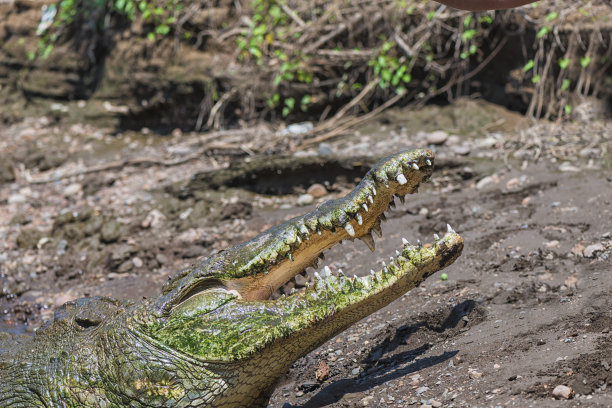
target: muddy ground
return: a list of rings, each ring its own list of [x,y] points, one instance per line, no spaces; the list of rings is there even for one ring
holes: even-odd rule
[[[103,295],[132,299],[155,294],[169,274],[213,252],[248,239],[270,226],[314,208],[319,202],[346,194],[376,159],[404,148],[428,146],[436,150],[436,169],[430,183],[390,212],[374,255],[359,241],[338,246],[326,253],[325,265],[361,276],[394,253],[403,238],[428,242],[449,223],[466,239],[464,254],[446,271],[447,281],[438,273],[422,285],[296,362],[274,392],[270,407],[541,406],[612,406],[612,158],[612,121],[601,118],[558,124],[530,121],[498,107],[477,101],[462,100],[448,107],[430,106],[417,111],[390,110],[355,132],[306,149],[299,148],[299,134],[277,132],[267,128],[211,133],[174,133],[167,138],[134,131],[117,135],[108,130],[81,125],[63,125],[45,117],[27,119],[0,130],[0,301],[1,331],[30,334],[61,304],[78,296]],[[572,399],[554,400],[552,392],[557,385],[572,387]],[[300,277],[283,288],[303,287],[313,271],[305,278]],[[290,146],[269,156],[270,146]]]

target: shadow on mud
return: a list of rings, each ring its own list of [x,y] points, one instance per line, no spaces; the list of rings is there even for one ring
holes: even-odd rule
[[[435,333],[434,339],[453,337],[461,331],[478,323],[484,319],[484,313],[475,300],[467,300],[454,306],[450,311],[442,312],[435,316],[423,319],[411,325],[402,326],[396,329],[393,335],[385,338],[378,346],[374,347],[363,361],[366,375],[349,379],[342,379],[332,383],[322,389],[309,400],[302,405],[295,405],[285,404],[282,408],[313,408],[325,406],[338,402],[347,394],[363,392],[392,380],[444,362],[454,357],[460,350],[447,351],[439,355],[416,360],[430,349],[431,343],[427,341],[423,344],[415,348],[390,355],[395,350],[400,346],[404,347],[412,336],[430,339],[429,333]],[[476,319],[471,317],[477,315]]]

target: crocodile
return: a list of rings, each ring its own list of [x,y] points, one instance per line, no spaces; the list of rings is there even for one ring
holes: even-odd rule
[[[107,297],[84,298],[68,302],[57,309],[52,320],[27,339],[15,339],[0,347],[0,407],[265,407],[277,382],[295,361],[358,321],[393,301],[418,285],[433,273],[451,264],[462,253],[463,239],[450,226],[442,238],[435,235],[433,243],[412,245],[405,239],[389,262],[362,277],[348,277],[341,271],[332,274],[328,266],[315,273],[314,283],[300,291],[278,297],[275,293],[292,278],[317,262],[325,250],[344,240],[361,239],[374,251],[372,232],[381,233],[380,224],[385,212],[398,196],[401,201],[432,175],[434,156],[430,150],[424,149],[397,153],[383,159],[368,172],[354,190],[342,198],[325,202],[312,211],[266,230],[250,240],[200,260],[169,278],[158,295],[137,301],[118,300]]]

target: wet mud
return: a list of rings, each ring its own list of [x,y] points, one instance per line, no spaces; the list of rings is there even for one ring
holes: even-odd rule
[[[2,163],[11,163],[0,182],[0,328],[1,336],[30,335],[60,305],[75,298],[92,295],[136,299],[157,293],[168,275],[209,254],[245,240],[275,224],[314,208],[321,201],[341,196],[355,186],[367,166],[383,156],[401,149],[428,146],[436,151],[435,172],[430,182],[389,212],[373,254],[361,241],[346,242],[327,251],[324,266],[362,276],[395,253],[404,237],[412,242],[430,242],[450,225],[466,239],[463,255],[452,265],[400,299],[358,323],[297,362],[277,386],[269,407],[544,406],[611,406],[612,255],[612,127],[609,121],[557,124],[528,122],[517,115],[480,102],[462,101],[455,106],[391,111],[364,126],[360,131],[305,150],[281,152],[291,160],[248,148],[239,153],[207,154],[182,162],[212,137],[205,134],[178,134],[162,139],[86,128],[76,129],[40,119],[9,126],[1,133]],[[147,156],[147,166],[126,164],[99,171],[88,171],[115,160]],[[551,391],[559,384],[573,389],[572,400],[555,400]],[[281,289],[302,288],[314,273],[311,268]],[[234,141],[250,147],[250,132]],[[37,148],[28,150],[25,142],[35,137]]]

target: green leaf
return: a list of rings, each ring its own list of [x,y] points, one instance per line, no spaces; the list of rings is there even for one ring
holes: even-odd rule
[[[153,32],[149,32],[147,35],[148,40],[152,42],[155,42],[156,38],[155,34]]]
[[[530,70],[534,67],[534,60],[532,59],[528,61],[523,68],[523,70],[524,72],[528,72]]]
[[[546,21],[550,21],[555,20],[559,16],[558,12],[554,11],[550,13],[546,16]]]
[[[475,44],[471,44],[473,45],[470,45],[469,50],[470,55],[472,55],[476,53],[477,52],[477,48]]]
[[[582,68],[585,68],[589,66],[592,60],[591,57],[581,57],[580,60],[580,64]]]
[[[406,74],[402,77],[402,81],[405,83],[410,83],[412,78],[410,73],[408,73]]]
[[[259,59],[260,58],[263,56],[262,52],[259,48],[255,47],[250,47],[249,49],[249,53]]]
[[[572,106],[570,104],[566,104],[564,107],[564,111],[566,115],[570,115],[572,111]]]
[[[473,15],[469,15],[465,17],[463,23],[464,27],[468,28],[472,20]]]
[[[170,27],[167,25],[165,24],[161,24],[155,28],[155,32],[158,34],[163,35],[167,35],[170,31]]]
[[[429,21],[433,20],[434,16],[435,18],[436,13],[435,9],[434,11],[430,11],[427,15],[427,20]]]
[[[464,41],[468,41],[472,39],[477,32],[477,30],[473,29],[469,29],[471,30],[467,30],[462,33],[462,38]]]
[[[47,44],[43,51],[41,55],[41,59],[45,60],[46,58],[47,60],[53,50],[54,47],[53,44]]]
[[[549,27],[545,26],[538,31],[536,37],[539,38],[546,36],[549,32],[550,31]]]
[[[291,110],[287,107],[284,107],[282,110],[282,117],[286,117],[290,114]]]
[[[295,105],[295,99],[291,97],[284,100],[284,103],[286,107],[292,110],[294,110],[293,109]]]
[[[464,60],[468,58],[469,54],[467,52],[463,52],[460,54],[460,58]]]
[[[533,76],[531,82],[535,84],[539,83],[541,78],[539,74],[537,74]]]
[[[563,58],[559,60],[559,65],[561,69],[566,69],[568,67],[570,63],[570,59],[568,58]]]
[[[571,83],[570,79],[566,78],[562,81],[561,89],[562,91],[566,91],[570,87]]]

